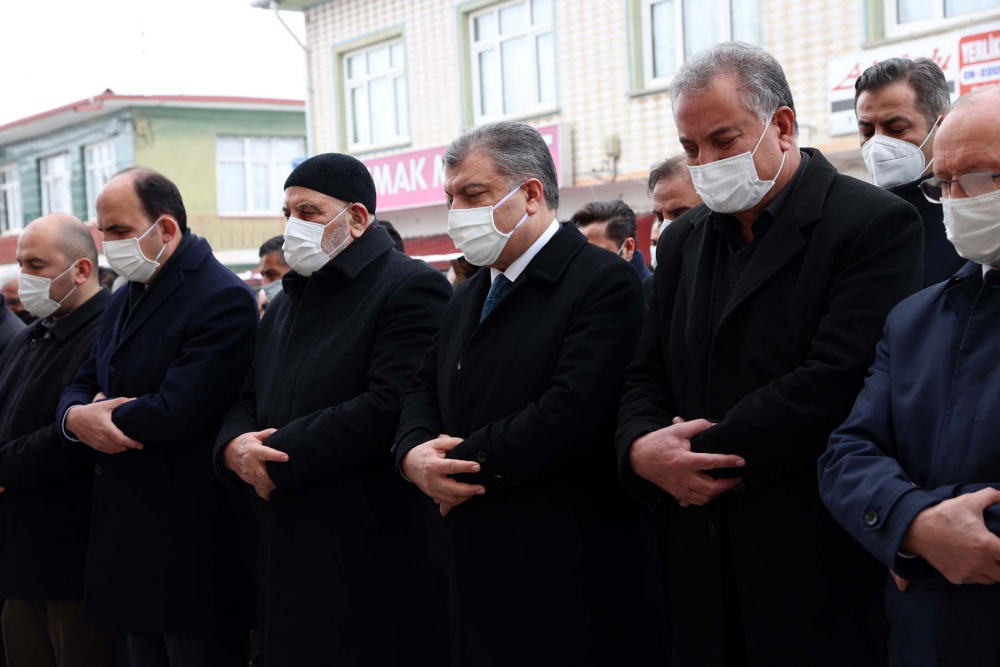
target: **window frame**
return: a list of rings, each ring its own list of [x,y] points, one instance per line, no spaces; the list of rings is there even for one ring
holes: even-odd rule
[[[371,43],[367,43],[339,53],[339,68],[345,127],[345,145],[348,153],[358,153],[375,151],[407,145],[411,142],[411,119],[409,99],[410,91],[408,76],[408,68],[409,60],[403,35],[398,35]],[[399,102],[396,96],[396,80],[402,78],[405,88],[405,98],[402,103],[406,111],[406,130],[404,134],[397,134],[390,139],[382,142],[354,142],[354,111],[351,94],[354,89],[366,87],[366,103],[369,119],[369,140],[371,136],[371,124],[372,120],[369,85],[371,81],[386,77],[390,79],[392,96],[394,104],[393,115],[398,126],[401,122],[398,116]],[[368,53],[387,48],[389,55],[389,70],[376,76],[365,74],[361,80],[349,78],[349,60]],[[403,65],[398,68],[392,66],[392,47],[398,44],[403,49]]]
[[[0,164],[0,173],[10,173],[13,177],[10,181],[0,183],[0,198],[5,198],[8,217],[6,228],[3,228],[3,221],[0,219],[0,236],[20,233],[23,228],[23,212],[20,189],[20,176],[19,163],[15,162]]]
[[[96,198],[101,188],[114,175],[117,157],[115,147],[115,143],[112,138],[83,145],[85,183],[87,206],[87,214],[88,220],[96,220]],[[109,149],[107,160],[100,162],[94,162],[91,158],[91,151],[105,146]],[[92,176],[98,172],[104,177],[100,185],[96,187]]]
[[[278,217],[283,202],[272,200],[281,189],[287,174],[279,177],[275,168],[278,161],[272,145],[275,140],[287,140],[292,139],[300,141],[303,156],[306,150],[304,137],[293,135],[256,135],[218,134],[215,137],[216,197],[216,210],[219,217]],[[222,210],[222,200],[221,163],[239,163],[244,165],[244,208],[240,210]],[[269,168],[269,196],[268,207],[264,209],[253,209],[252,204],[254,196],[252,166],[266,163]],[[243,143],[243,155],[238,157],[224,157],[219,155],[218,144],[220,138],[240,139]],[[267,140],[269,144],[269,154],[267,158],[250,156],[250,140]]]
[[[557,3],[553,0],[552,22],[543,26],[532,25],[532,0],[505,0],[465,12],[464,21],[468,36],[467,50],[464,56],[469,69],[472,119],[474,125],[503,120],[525,119],[559,113],[558,75],[558,50],[556,20]],[[502,42],[523,36],[529,37],[531,70],[531,89],[535,98],[532,107],[516,112],[507,113],[502,110],[504,102],[503,95]],[[479,62],[479,53],[495,48],[499,83],[501,87],[500,93],[501,113],[492,115],[483,114]],[[556,52],[553,61],[554,66],[555,98],[550,102],[540,102],[539,95],[537,38],[546,34],[551,34]],[[501,38],[500,33],[500,10],[517,5],[525,5],[529,25],[525,32]],[[496,35],[490,42],[477,42],[475,36],[475,19],[491,13],[495,15]]]
[[[933,4],[932,14],[930,18],[917,20],[905,23],[898,23],[898,0],[883,0],[882,16],[884,23],[884,38],[889,39],[908,37],[946,30],[955,26],[997,18],[1000,18],[1000,6],[987,8],[953,16],[945,16],[945,0],[930,0]]]
[[[39,171],[41,190],[42,215],[47,215],[56,212],[61,212],[73,214],[72,187],[72,159],[70,151],[63,151],[39,159]],[[62,211],[53,211],[51,203],[52,182],[57,180],[59,176],[65,176],[65,192],[68,210]],[[46,173],[48,164],[60,157],[65,157],[66,171],[56,176]]]

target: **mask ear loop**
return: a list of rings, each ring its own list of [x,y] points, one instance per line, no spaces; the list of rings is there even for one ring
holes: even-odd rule
[[[922,153],[922,148],[934,133],[936,130],[943,116],[939,115],[935,121],[930,131],[925,138],[918,148]],[[933,157],[925,166],[920,175],[924,175],[927,171],[927,169],[933,165],[934,159]]]
[[[776,113],[776,110],[771,116],[766,124],[762,133],[756,145],[751,153],[751,159],[755,155],[756,151],[759,147]],[[787,151],[782,151],[782,160],[778,171],[770,181],[775,181],[783,169],[787,155]],[[753,166],[756,173],[756,165]]]

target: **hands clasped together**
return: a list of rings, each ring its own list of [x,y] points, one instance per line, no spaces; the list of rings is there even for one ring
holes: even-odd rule
[[[289,458],[287,453],[269,447],[263,444],[278,429],[270,428],[262,431],[246,433],[230,441],[226,446],[224,452],[224,464],[245,482],[253,486],[258,496],[269,501],[271,492],[276,488],[268,473],[266,465],[268,461],[288,462]]]
[[[478,462],[447,458],[447,453],[464,440],[442,434],[437,438],[413,448],[404,458],[402,464],[402,472],[405,478],[417,485],[425,494],[433,498],[438,505],[441,516],[447,516],[453,508],[475,496],[485,494],[486,490],[484,486],[456,481],[450,475],[464,473],[477,473],[482,469]]]

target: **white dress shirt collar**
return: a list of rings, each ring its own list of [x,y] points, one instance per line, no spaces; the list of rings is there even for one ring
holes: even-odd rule
[[[491,284],[502,272],[513,284],[530,262],[558,231],[560,226],[557,219],[554,219],[548,227],[543,233],[523,254],[513,261],[505,271],[501,271],[495,268],[491,268]]]

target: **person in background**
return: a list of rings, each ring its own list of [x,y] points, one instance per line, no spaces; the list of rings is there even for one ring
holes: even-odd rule
[[[16,274],[7,281],[6,281],[0,291],[6,302],[7,308],[15,315],[27,326],[38,319],[25,309],[18,294],[19,286],[19,274]]]
[[[855,106],[863,158],[875,184],[902,198],[917,209],[922,218],[924,240],[923,287],[947,280],[966,264],[948,240],[943,222],[942,206],[928,201],[921,191],[921,182],[931,176],[934,159],[934,134],[951,106],[949,88],[942,69],[929,58],[889,58],[869,67],[855,82]]]
[[[406,254],[404,241],[399,233],[391,222],[380,218],[378,218],[377,223],[385,228],[393,242],[396,250],[401,253]]]
[[[111,293],[113,293],[115,280],[118,278],[118,274],[111,269],[103,267],[98,267],[98,279],[100,286],[106,288]]]
[[[0,502],[6,532],[2,545],[0,580],[6,601],[1,620],[9,666],[102,667],[116,664],[118,647],[114,634],[85,620],[82,599],[89,532],[95,456],[93,450],[64,446],[54,417],[60,394],[91,350],[110,293],[99,286],[96,273],[98,252],[93,239],[84,224],[70,215],[54,214],[32,221],[18,237],[16,256],[21,269],[20,288],[23,304],[42,318],[17,335],[0,357]]]
[[[235,401],[252,360],[257,326],[257,311],[250,288],[213,256],[211,246],[188,229],[184,203],[176,185],[162,174],[143,168],[128,168],[107,182],[96,199],[97,225],[104,236],[103,251],[111,267],[129,282],[112,297],[103,315],[100,332],[90,354],[60,400],[57,417],[66,447],[96,449],[92,521],[84,590],[84,606],[88,620],[126,630],[130,665],[138,667],[149,665],[234,667],[247,665],[251,601],[241,578],[237,499],[212,475],[212,448],[223,419]]]
[[[413,562],[409,518],[390,452],[402,395],[430,343],[451,292],[442,274],[427,264],[397,252],[385,227],[373,223],[377,193],[371,175],[359,160],[344,154],[322,154],[303,161],[285,180],[285,258],[292,270],[283,279],[285,294],[271,305],[260,329],[253,366],[236,407],[226,419],[217,438],[214,459],[217,475],[229,485],[256,492],[259,518],[258,587],[261,661],[267,667],[321,664],[381,665],[442,663],[446,655],[439,646],[432,659],[426,650],[435,625],[444,625],[430,598],[418,594],[419,586],[396,570],[400,562]]]
[[[651,168],[647,185],[647,195],[651,197],[655,219],[651,228],[650,248],[652,269],[656,270],[658,263],[656,256],[656,248],[660,235],[671,222],[703,202],[694,187],[686,163],[686,155],[680,154],[657,163]],[[648,278],[644,284],[651,293],[652,280]]]
[[[643,301],[637,272],[613,254],[588,243],[574,223],[557,223],[558,190],[555,166],[545,142],[534,128],[520,123],[501,122],[477,126],[453,141],[444,154],[449,234],[470,263],[484,267],[458,289],[405,397],[394,449],[401,477],[438,504],[446,538],[451,666],[658,664],[662,656],[658,596],[650,593],[659,581],[646,579],[642,561],[642,509],[626,497],[615,481],[612,442],[622,375],[641,328]],[[396,566],[418,581],[424,573],[416,563]]]
[[[12,309],[8,307],[7,298],[5,294],[0,293],[0,353],[2,353],[8,342],[20,332],[26,326],[22,320]],[[18,304],[20,307],[20,300],[18,296]]]
[[[950,280],[926,289],[901,303],[890,315],[867,380],[848,419],[833,434],[818,466],[822,499],[842,526],[893,573],[883,579],[890,626],[890,664],[903,666],[961,665],[971,667],[997,664],[996,633],[1000,617],[1000,505],[1000,411],[1000,368],[997,364],[997,331],[1000,326],[1000,149],[1000,130],[995,121],[1000,91],[994,88],[963,95],[936,132],[934,176],[921,182],[922,192],[943,209],[943,223],[956,250],[968,263]]]
[[[460,256],[450,261],[449,281],[455,290],[474,275],[481,267],[473,265],[466,260],[464,256]]]
[[[261,288],[258,294],[258,305],[261,317],[269,303],[275,299],[282,290],[282,278],[290,270],[283,253],[284,236],[276,236],[265,242],[259,249],[259,271],[261,275]]]
[[[670,224],[660,237],[654,294],[621,400],[617,440],[622,481],[639,498],[660,501],[670,530],[662,535],[673,630],[674,664],[688,667],[724,665],[885,666],[886,615],[877,588],[885,571],[838,526],[819,500],[815,469],[832,431],[845,419],[861,386],[886,315],[895,304],[919,289],[922,236],[919,217],[913,206],[871,185],[840,175],[819,151],[797,147],[794,102],[781,65],[762,48],[731,41],[700,52],[681,66],[670,87],[675,120],[693,183],[704,202]]]
[[[572,215],[571,220],[591,243],[617,254],[634,266],[643,282],[653,274],[645,265],[641,253],[637,250],[636,219],[634,211],[620,199],[608,201],[591,202]]]

